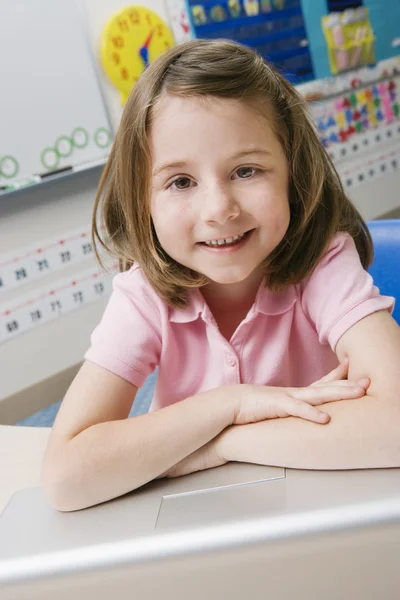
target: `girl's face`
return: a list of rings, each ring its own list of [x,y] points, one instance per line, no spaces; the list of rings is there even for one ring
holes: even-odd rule
[[[267,119],[245,103],[235,100],[208,98],[184,98],[165,95],[158,104],[149,138],[152,157],[152,179],[151,214],[159,242],[167,253],[179,263],[206,276],[216,284],[230,284],[254,280],[255,273],[262,262],[282,240],[288,228],[290,216],[288,197],[288,168],[284,152]]]

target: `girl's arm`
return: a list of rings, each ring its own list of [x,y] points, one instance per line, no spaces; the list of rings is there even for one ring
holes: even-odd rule
[[[324,410],[331,416],[330,422],[323,427],[295,418],[291,418],[230,427],[216,438],[213,454],[223,461],[237,461],[304,469],[347,469],[393,467],[400,467],[400,329],[387,311],[380,311],[362,319],[347,331],[338,342],[336,351],[340,360],[349,357],[349,378],[353,379],[368,376],[372,382],[365,397],[358,400],[338,402],[324,406]]]
[[[247,385],[225,386],[204,392],[148,414],[128,419],[129,412],[137,390],[135,386],[105,369],[86,361],[73,382],[63,401],[51,434],[43,465],[43,485],[53,505],[63,511],[76,510],[100,503],[129,492],[167,472],[172,467],[205,446],[229,425],[295,415],[324,424],[330,418],[316,406],[340,398],[358,398],[364,395],[369,381],[354,384],[342,381],[322,384],[313,388],[271,388]]]
[[[160,410],[133,418],[127,418],[137,391],[137,387],[94,363],[85,362],[65,396],[52,430],[44,459],[42,475],[43,485],[52,504],[59,510],[70,511],[85,508],[127,493],[153,479],[216,436],[226,427],[234,421],[233,401],[223,388],[197,395]]]
[[[219,436],[218,436],[174,466],[159,477],[170,477],[168,478],[178,477],[195,472],[221,466],[229,461],[218,452],[222,450]],[[348,384],[348,370],[349,366],[347,357],[336,368],[319,380],[313,383],[310,387],[329,385],[338,385],[343,384],[346,379]],[[220,438],[226,437],[222,431]],[[367,388],[369,385],[369,380],[367,377]]]

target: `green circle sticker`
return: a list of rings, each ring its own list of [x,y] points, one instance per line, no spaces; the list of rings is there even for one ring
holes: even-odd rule
[[[14,157],[10,156],[5,156],[0,159],[0,175],[6,178],[12,178],[17,175],[19,170],[19,166],[18,162]]]
[[[58,167],[59,163],[59,159],[60,157],[56,149],[48,147],[43,150],[41,154],[41,161],[43,165],[46,169],[54,169]]]
[[[55,147],[55,148],[57,152],[60,157],[67,157],[71,155],[73,150],[73,143],[71,139],[66,136],[61,136],[56,140]]]
[[[86,147],[88,143],[89,139],[89,137],[88,133],[85,129],[81,127],[76,127],[72,133],[71,138],[74,145],[76,147],[81,149]]]
[[[94,137],[96,145],[101,148],[106,148],[111,142],[111,134],[107,129],[103,128],[99,128],[96,132]]]

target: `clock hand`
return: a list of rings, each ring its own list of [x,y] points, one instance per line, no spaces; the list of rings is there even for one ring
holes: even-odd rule
[[[143,45],[139,50],[139,53],[145,65],[145,67],[147,67],[149,63],[148,56],[148,49],[149,45],[154,33],[154,28],[150,33]]]
[[[152,38],[154,34],[154,28],[150,33],[148,37],[142,46],[148,48],[149,45]]]

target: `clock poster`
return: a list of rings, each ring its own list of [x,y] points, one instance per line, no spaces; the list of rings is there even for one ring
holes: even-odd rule
[[[105,26],[102,34],[101,49],[101,58],[104,70],[111,81],[121,93],[121,104],[124,105],[133,87],[144,70],[147,66],[175,44],[172,32],[166,23],[160,16],[153,11],[141,6],[132,5],[125,8],[112,16]]]

